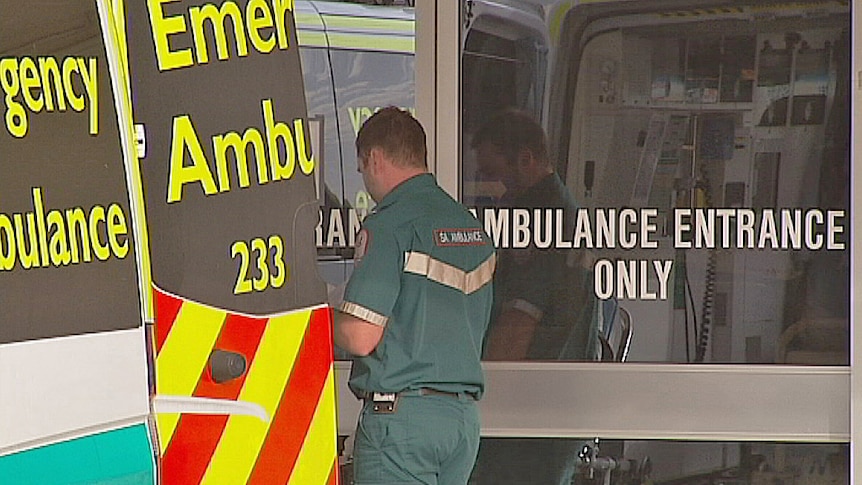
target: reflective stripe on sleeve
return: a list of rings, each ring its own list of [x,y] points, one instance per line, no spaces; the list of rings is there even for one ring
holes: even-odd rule
[[[341,312],[346,313],[376,325],[384,327],[387,325],[389,318],[360,305],[346,301],[341,304],[339,309]]]
[[[539,321],[543,318],[543,313],[541,309],[529,302],[525,300],[521,299],[516,299],[504,305],[504,308],[509,309],[513,309],[518,310],[526,314],[535,320]]]
[[[426,254],[415,252],[406,253],[404,271],[426,277],[430,280],[458,290],[465,294],[473,293],[492,281],[494,271],[496,263],[496,255],[492,254],[474,270],[467,272],[449,264],[438,260]]]

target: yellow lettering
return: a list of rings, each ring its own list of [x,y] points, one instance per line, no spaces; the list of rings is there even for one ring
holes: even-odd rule
[[[206,4],[202,8],[194,7],[189,9],[193,32],[197,62],[203,64],[208,62],[208,55],[206,39],[204,32],[204,24],[207,20],[211,24],[216,43],[217,52],[219,60],[226,60],[229,56],[225,28],[225,20],[229,16],[234,29],[234,38],[238,56],[243,57],[248,55],[247,41],[243,27],[242,13],[237,5],[232,0],[222,4],[221,9],[211,4]]]
[[[362,106],[360,107],[348,107],[349,117],[354,130],[354,134],[358,134],[358,132],[365,120],[366,120],[382,108],[380,107],[373,107]],[[401,107],[406,110],[415,116],[415,108],[411,107]]]
[[[248,156],[254,156],[257,185],[293,178],[298,164],[302,174],[311,175],[317,166],[313,154],[309,153],[305,127],[301,118],[293,120],[294,132],[287,123],[276,121],[272,99],[263,99],[261,103],[264,135],[258,127],[248,127],[241,133],[231,131],[211,137],[214,160],[207,159],[189,115],[175,116],[173,123],[167,203],[182,201],[184,184],[198,182],[207,196],[230,191],[232,187],[232,173],[235,169],[237,186],[245,189],[252,184]],[[190,161],[185,159],[188,151]]]
[[[361,113],[359,108],[348,107],[348,112],[350,120],[354,130],[354,135],[358,134],[359,129],[361,125]]]
[[[227,150],[232,149],[236,163],[236,169],[239,187],[249,187],[249,171],[247,159],[247,146],[252,146],[257,165],[258,182],[262,184],[268,182],[265,152],[262,137],[259,131],[253,128],[248,128],[241,137],[235,132],[230,132],[222,136],[213,136],[213,144],[216,161],[216,168],[219,180],[219,192],[225,192],[230,190],[230,183],[227,165]]]
[[[45,109],[48,111],[53,111],[55,106],[53,102],[55,95],[57,99],[58,111],[66,111],[65,96],[61,78],[60,69],[56,59],[52,57],[41,57],[39,60],[40,75],[42,79],[42,88],[45,95]],[[54,96],[50,93],[56,93]]]
[[[148,9],[151,22],[159,69],[163,71],[210,62],[209,46],[214,43],[219,60],[227,60],[230,56],[226,22],[230,22],[233,29],[232,37],[238,57],[244,57],[249,55],[249,40],[254,49],[265,54],[272,52],[276,47],[281,50],[287,50],[290,46],[287,17],[294,7],[294,0],[271,0],[271,6],[264,0],[248,0],[244,13],[234,1],[229,0],[219,4],[210,3],[188,8],[188,25],[185,16],[179,15],[169,17],[164,14],[163,5],[179,0],[148,0]],[[189,23],[193,40],[194,57],[190,48],[171,50],[168,39],[171,35],[188,34]],[[208,40],[207,32],[212,31],[212,40]]]
[[[37,231],[39,238],[39,245],[41,250],[40,254],[41,258],[41,266],[49,266],[47,241],[44,214],[44,204],[42,198],[41,188],[36,187],[32,189],[32,194],[34,206],[34,211],[37,224]]]
[[[50,256],[52,265],[57,266],[70,264],[72,257],[69,248],[65,224],[61,211],[53,210],[48,213],[47,220],[48,230],[51,235],[50,242]]]
[[[76,264],[80,261],[77,247],[81,246],[82,252],[81,256],[85,262],[91,262],[90,240],[87,231],[87,222],[86,215],[82,208],[74,208],[65,210],[70,244],[72,251],[72,262]],[[78,229],[77,239],[75,232],[76,226]]]
[[[255,49],[263,53],[269,53],[274,49],[275,45],[274,32],[270,32],[269,36],[265,38],[261,35],[260,30],[273,27],[273,21],[272,14],[263,0],[250,0],[246,7],[246,13],[248,32],[251,42]]]
[[[106,219],[106,215],[104,207],[97,205],[91,209],[89,216],[89,228],[90,238],[95,255],[99,260],[104,261],[108,259],[110,255],[109,249],[107,244],[102,244],[99,228],[100,223],[105,223]]]
[[[160,72],[193,65],[193,61],[190,49],[180,49],[171,52],[168,40],[170,35],[186,32],[185,18],[181,16],[165,17],[162,8],[162,4],[171,3],[178,0],[148,0],[147,5],[152,28],[152,33],[155,46],[158,65]]]
[[[33,112],[37,112],[41,111],[44,105],[44,100],[41,85],[41,80],[37,71],[36,65],[32,58],[26,57],[21,60],[19,64],[21,84],[21,88],[24,100],[28,108]],[[34,89],[36,92],[34,97],[33,93]]]
[[[0,271],[14,270],[17,263],[26,270],[52,266],[56,267],[92,261],[91,247],[98,260],[106,262],[112,255],[120,259],[125,258],[130,251],[127,221],[121,205],[114,203],[106,207],[96,204],[86,214],[82,207],[46,211],[41,187],[33,187],[32,192],[33,212],[9,214],[0,213]],[[79,259],[79,247],[82,253]]]
[[[18,66],[17,59],[11,58],[0,59],[0,83],[5,94],[4,102],[7,108],[5,119],[7,129],[11,135],[17,138],[21,138],[25,136],[28,130],[28,123],[27,114],[22,104],[14,100],[20,92],[20,85],[18,73]]]
[[[90,106],[89,113],[89,133],[95,136],[98,132],[98,90],[97,67],[97,62],[96,58],[89,58],[88,65],[83,58],[79,58],[78,62],[80,73],[85,89]]]
[[[272,180],[276,181],[284,179],[290,179],[295,171],[296,159],[296,151],[293,136],[288,125],[282,122],[275,122],[272,104],[272,100],[266,99],[262,101],[263,113],[269,151],[269,157],[271,165],[272,176]],[[286,151],[284,164],[281,163],[278,140],[279,138],[283,139]]]
[[[14,267],[16,256],[16,240],[12,223],[8,216],[4,214],[0,214],[0,271],[9,271]]]
[[[28,113],[53,112],[55,108],[55,96],[58,110],[62,112],[66,110],[68,97],[68,104],[75,112],[83,112],[89,105],[89,134],[98,135],[98,58],[67,57],[62,60],[62,69],[54,57],[21,57],[0,59],[0,84],[5,95],[4,100],[7,109],[5,119],[7,131],[16,138],[23,138],[29,130]],[[76,77],[80,77],[80,84],[83,88],[83,93],[76,92]]]
[[[28,213],[26,216],[29,244],[29,251],[24,234],[24,221],[25,217],[21,214],[13,214],[15,229],[15,234],[17,241],[17,250],[20,256],[19,258],[24,269],[28,269],[39,266],[38,244],[36,235],[35,218],[33,213]]]
[[[296,142],[297,146],[296,151],[298,155],[300,169],[304,175],[308,175],[312,174],[314,170],[315,164],[313,157],[309,157],[307,153],[305,131],[301,119],[294,119],[294,134],[296,138]]]
[[[282,50],[287,50],[289,47],[289,36],[288,36],[285,22],[287,12],[293,10],[294,6],[293,0],[273,0],[273,5],[279,49]]]
[[[83,111],[85,104],[83,96],[78,96],[73,87],[72,74],[76,72],[78,68],[78,65],[75,59],[71,57],[66,57],[63,62],[63,78],[64,90],[69,100],[69,104],[74,111],[79,112]]]
[[[128,229],[124,214],[121,207],[117,204],[111,204],[108,209],[107,219],[108,231],[108,238],[112,251],[116,257],[122,259],[127,256],[129,249],[128,239],[124,237],[121,242],[120,237],[128,235]]]
[[[167,203],[179,202],[182,198],[182,189],[184,184],[196,182],[200,183],[205,195],[212,195],[218,192],[215,182],[191,121],[188,114],[174,118],[173,122],[169,180]],[[184,155],[186,146],[191,157],[192,166],[184,166]]]

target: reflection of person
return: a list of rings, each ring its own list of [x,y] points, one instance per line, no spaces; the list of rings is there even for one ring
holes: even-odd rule
[[[578,251],[536,248],[532,245],[523,249],[510,249],[503,251],[495,280],[495,304],[484,358],[493,360],[547,359],[592,360],[597,349],[597,329],[593,327],[593,299],[587,297],[587,291],[592,287],[578,258],[584,255]],[[472,142],[479,168],[484,174],[501,181],[507,188],[500,205],[516,208],[562,209],[565,219],[563,226],[567,240],[572,233],[576,204],[549,161],[544,130],[532,117],[520,111],[504,110],[489,120],[475,135]]]
[[[532,246],[521,249],[503,249],[494,282],[495,300],[484,356],[491,360],[545,359],[594,360],[597,348],[597,330],[593,316],[595,298],[590,298],[592,286],[579,258],[584,253],[572,250],[540,249]],[[549,160],[544,130],[533,118],[522,112],[510,109],[499,112],[477,131],[471,143],[479,169],[483,175],[501,181],[507,188],[498,205],[511,208],[540,209],[562,209],[565,217],[564,230],[570,236],[577,207]],[[570,483],[574,472],[573,463],[581,441],[573,439],[483,439],[474,478],[480,484],[535,484],[540,485]]]
[[[479,421],[476,403],[485,388],[480,362],[482,341],[489,320],[493,296],[491,283],[496,259],[493,247],[477,220],[439,187],[427,171],[425,134],[420,124],[406,111],[391,107],[382,109],[366,121],[358,133],[356,143],[359,168],[366,187],[378,205],[365,220],[357,244],[356,263],[335,316],[335,343],[358,357],[354,360],[349,385],[353,393],[365,401],[360,415],[354,447],[355,484],[415,483],[466,484],[475,461],[479,442]]]

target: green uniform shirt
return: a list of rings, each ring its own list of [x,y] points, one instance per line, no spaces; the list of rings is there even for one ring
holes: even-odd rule
[[[365,221],[358,240],[355,268],[346,288],[341,311],[385,327],[381,342],[369,356],[356,358],[352,367],[350,387],[359,396],[368,392],[396,392],[427,387],[445,391],[482,393],[484,380],[480,363],[482,342],[489,321],[493,298],[491,283],[496,259],[493,247],[478,221],[464,208],[441,189],[429,173],[409,178],[388,194]]]
[[[564,250],[552,248],[540,249],[531,244],[528,248],[507,249],[502,253],[495,283],[496,295],[493,316],[494,321],[503,310],[510,307],[515,308],[535,318],[539,322],[529,347],[527,358],[541,360],[592,360],[596,357],[598,333],[594,292],[592,286],[592,272],[574,263],[575,252],[569,249]],[[530,209],[563,209],[565,217],[563,229],[565,235],[572,235],[577,205],[557,174],[553,172],[511,202],[512,207]]]

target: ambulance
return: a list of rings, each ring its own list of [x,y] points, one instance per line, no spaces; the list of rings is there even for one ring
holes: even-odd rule
[[[264,378],[286,377],[290,367],[262,369],[264,360],[251,358],[265,329],[267,320],[242,321],[250,315],[219,315],[218,304],[201,306],[168,291],[151,292],[152,270],[164,263],[157,253],[161,229],[143,222],[160,208],[147,209],[142,192],[141,166],[150,164],[158,141],[141,99],[147,96],[138,81],[128,19],[137,14],[128,2],[79,2],[44,8],[35,3],[24,9],[5,4],[0,40],[6,120],[2,141],[4,176],[0,238],[3,257],[0,340],[0,475],[2,483],[196,483],[209,480],[236,481],[236,472],[208,472],[223,454],[233,471],[247,454],[249,471],[263,455],[246,440],[219,440],[221,433],[248,434],[248,425],[234,425],[232,415],[264,425],[256,433],[266,432],[274,412],[239,395]],[[314,154],[311,224],[303,230],[312,245],[285,273],[296,285],[319,283],[312,246],[320,246],[320,271],[334,280],[345,279],[355,228],[372,203],[352,170],[341,171],[352,162],[353,141],[359,126],[380,106],[394,104],[413,109],[413,8],[298,1],[292,4],[297,30],[291,39],[300,49],[308,115],[305,126],[309,151]],[[274,448],[281,458],[294,452],[297,483],[336,482],[333,374],[326,364],[333,350],[320,300],[305,317],[275,312],[276,318],[305,320],[313,346],[293,336],[293,353],[320,368],[304,386],[298,379],[292,392],[308,393],[320,385],[322,402],[305,395],[282,412],[307,414],[306,424],[272,426],[286,436]],[[149,2],[151,12],[164,23],[183,21],[185,27],[168,32],[177,39],[195,28],[190,14],[183,16],[168,2]],[[324,445],[309,459],[300,451],[312,432],[322,436]],[[238,245],[234,263],[250,265],[248,281],[254,293],[261,282]],[[282,89],[297,82],[284,75],[271,77]],[[322,408],[331,415],[315,420],[329,424],[310,426]],[[68,227],[68,241],[58,238],[58,227]],[[133,136],[124,136],[127,119],[133,124]],[[83,152],[73,156],[68,148],[79,146]],[[268,284],[279,286],[276,270]],[[254,238],[245,247],[253,257]],[[202,318],[213,323],[194,326]]]
[[[126,89],[116,82],[115,59],[109,46],[113,30],[103,2],[29,3],[3,2],[0,41],[4,121],[0,136],[0,186],[0,244],[3,260],[0,276],[0,454],[0,482],[21,484],[54,483],[155,483],[157,459],[151,409],[144,298],[143,252],[133,180],[128,164],[132,157],[124,123]]]
[[[653,0],[621,1],[467,1],[418,6],[452,29],[452,39],[436,39],[434,91],[458,95],[429,101],[427,91],[417,92],[414,8],[296,0],[293,10],[305,91],[300,125],[316,164],[304,184],[300,215],[309,246],[291,254],[289,274],[315,288],[349,277],[355,232],[373,205],[354,166],[354,137],[361,123],[380,106],[434,106],[428,129],[437,180],[483,217],[494,217],[500,187],[480,175],[469,144],[481,121],[505,105],[529,112],[547,128],[556,171],[588,215],[608,221],[644,216],[647,244],[594,248],[604,274],[595,288],[620,304],[605,337],[614,345],[623,315],[631,315],[631,346],[624,349],[628,362],[487,362],[488,393],[481,402],[485,442],[574,445],[559,483],[609,483],[848,482],[850,471],[849,109],[854,85],[850,64],[851,2],[839,0],[744,2]],[[292,452],[296,483],[349,483],[349,446],[359,405],[345,386],[350,361],[325,336],[325,302],[315,289],[301,297],[303,308],[228,308],[217,298],[187,294],[181,275],[172,275],[169,259],[149,260],[153,248],[175,244],[184,233],[140,228],[154,213],[141,191],[156,175],[140,171],[158,145],[158,116],[142,108],[134,58],[123,39],[133,2],[78,2],[0,6],[0,81],[5,105],[0,142],[0,408],[0,483],[187,483],[252,481],[264,431],[275,419],[279,394],[288,392],[287,368],[272,367],[282,387],[247,394],[241,389],[258,374],[250,355],[262,339],[244,343],[231,336],[302,327],[318,336],[309,350],[294,333],[287,353],[320,356],[308,378],[314,401],[295,401],[304,429],[287,429],[273,449]],[[248,234],[226,260],[232,290],[263,294],[279,284],[277,265],[265,281],[253,255],[279,251],[274,232]],[[212,136],[285,125],[296,130],[278,97],[255,98],[250,121],[214,127]],[[195,48],[193,36],[179,33],[178,17],[192,25],[190,9],[181,2],[152,1],[167,22],[167,52]],[[510,454],[480,455],[474,483],[498,483]],[[207,119],[191,113],[187,118],[208,157],[211,143],[202,135]],[[201,177],[180,185],[178,204],[192,205]],[[243,475],[208,475],[241,455]],[[199,71],[218,68],[218,46],[213,41],[208,65],[166,71]],[[212,198],[227,201],[244,190],[231,172],[232,188]],[[303,441],[322,438],[321,454],[303,454]],[[210,85],[215,100],[244,99]],[[285,91],[295,88],[293,78],[272,76]],[[671,272],[656,271],[655,261],[672,267]],[[257,436],[252,444],[229,436]],[[210,322],[202,335],[193,323]],[[243,260],[253,270],[240,278]],[[249,170],[250,188],[261,181]]]
[[[377,56],[392,53],[403,58],[400,105],[411,106],[413,31],[411,8],[374,9],[337,4],[302,2],[249,3],[247,12],[228,1],[215,8],[164,2],[80,1],[54,5],[3,6],[0,48],[5,117],[0,143],[3,167],[0,226],[0,315],[0,482],[22,484],[73,483],[339,483],[331,323],[315,258],[315,222],[346,197],[369,204],[353,178],[345,189],[340,176],[341,152],[349,150],[358,127],[384,99],[365,93],[341,101],[345,114],[335,117],[334,82],[364,85],[350,70],[356,56],[365,57],[366,75],[380,74]],[[272,169],[272,178],[245,164],[245,150]],[[232,94],[226,98],[206,90],[211,79]],[[227,16],[247,30],[244,36],[224,26]],[[269,25],[253,24],[251,17],[265,12]],[[262,83],[253,86],[244,75],[256,70]],[[278,207],[284,217],[254,217]],[[342,250],[346,240],[329,245]]]

